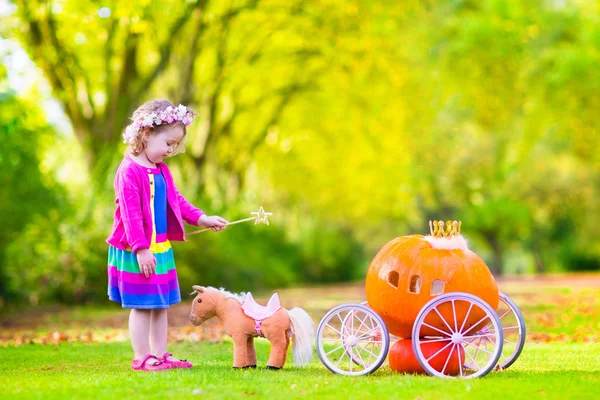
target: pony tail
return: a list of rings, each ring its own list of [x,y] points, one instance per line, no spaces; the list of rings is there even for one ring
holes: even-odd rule
[[[313,340],[315,333],[315,324],[307,312],[301,308],[296,307],[288,311],[288,314],[291,321],[291,331],[293,338],[292,353],[295,366],[303,366],[308,364],[312,357],[313,351]]]

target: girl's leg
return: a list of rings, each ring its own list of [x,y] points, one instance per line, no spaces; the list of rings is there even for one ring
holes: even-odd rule
[[[168,328],[167,309],[154,309],[151,314],[150,333],[150,346],[153,352],[157,357],[162,358],[167,352],[167,334]],[[192,364],[184,360],[180,360],[169,355],[166,359],[170,363],[165,363],[173,368],[192,368]]]
[[[150,330],[150,346],[154,354],[158,357],[162,357],[166,353],[168,320],[167,317],[167,309],[151,309]]]
[[[142,360],[146,355],[150,353],[149,336],[151,315],[150,310],[131,309],[129,320],[129,328],[130,338],[134,354],[134,360]]]

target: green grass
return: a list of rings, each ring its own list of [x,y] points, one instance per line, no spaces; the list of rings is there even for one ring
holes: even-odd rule
[[[476,380],[449,380],[425,376],[398,375],[383,367],[370,376],[352,378],[331,374],[316,356],[309,368],[296,368],[289,362],[283,371],[264,370],[270,346],[264,339],[257,340],[259,363],[264,368],[238,371],[232,369],[232,343],[228,340],[221,344],[221,332],[217,327],[191,327],[188,318],[190,297],[169,310],[170,351],[193,362],[194,369],[151,373],[130,371],[132,352],[127,337],[128,312],[115,305],[39,308],[6,311],[0,316],[0,399],[47,398],[95,398],[116,400],[123,398],[180,398],[233,399],[244,398],[285,399],[292,398],[389,399],[521,399],[595,399],[600,380],[600,274],[586,276],[544,277],[537,279],[511,279],[500,282],[500,286],[521,308],[528,328],[527,343],[519,359],[507,371],[495,372]],[[342,303],[364,301],[364,290],[362,283],[336,286],[288,289],[280,292],[284,306],[300,306],[306,309],[317,323],[329,309]],[[65,335],[60,344],[39,344],[53,342],[57,333]],[[270,292],[263,295],[264,302]]]
[[[134,372],[130,370],[131,352],[128,342],[98,344],[68,343],[52,346],[30,345],[0,348],[0,398],[14,399],[27,398],[98,398],[102,399],[139,398],[213,398],[217,399],[258,398],[325,398],[474,399],[480,398],[501,399],[592,399],[600,383],[600,347],[596,344],[552,343],[526,345],[522,355],[513,366],[503,372],[494,372],[480,379],[468,380],[449,380],[425,376],[398,375],[383,367],[370,376],[352,378],[331,374],[316,357],[308,368],[296,368],[290,362],[282,371],[271,371],[259,367],[265,365],[269,347],[265,340],[257,340],[259,368],[255,370],[235,370],[231,369],[232,355],[232,343],[227,341],[221,344],[199,343],[182,343],[170,345],[170,351],[195,363],[194,369],[154,373]]]

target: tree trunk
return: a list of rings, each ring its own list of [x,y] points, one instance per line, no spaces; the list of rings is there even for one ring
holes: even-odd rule
[[[532,252],[534,258],[535,264],[535,269],[536,273],[540,274],[546,272],[546,265],[543,259],[541,252],[536,248],[534,248]]]
[[[503,274],[504,255],[502,246],[496,232],[484,232],[484,236],[489,245],[492,250],[492,262],[488,266],[491,272],[495,276],[499,276]]]

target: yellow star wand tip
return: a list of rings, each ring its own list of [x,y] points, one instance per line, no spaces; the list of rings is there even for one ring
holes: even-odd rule
[[[268,217],[272,216],[272,213],[266,212],[265,211],[263,207],[261,206],[257,212],[251,212],[251,214],[255,216],[255,225],[261,223],[265,223],[263,224],[269,225]]]

